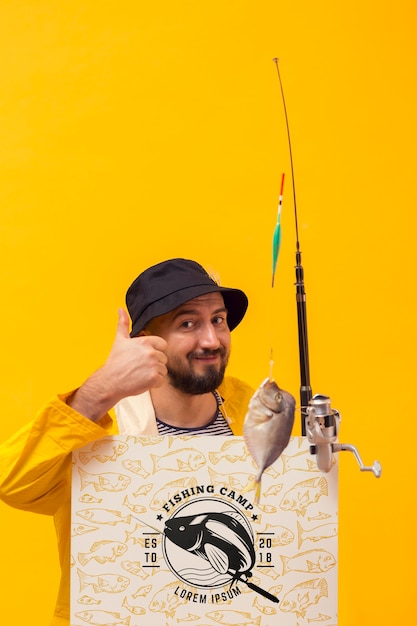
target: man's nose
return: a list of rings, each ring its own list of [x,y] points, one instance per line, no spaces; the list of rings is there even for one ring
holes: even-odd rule
[[[200,333],[199,342],[201,347],[207,349],[217,349],[220,345],[220,341],[217,333],[215,329],[212,324],[206,324],[200,329]]]

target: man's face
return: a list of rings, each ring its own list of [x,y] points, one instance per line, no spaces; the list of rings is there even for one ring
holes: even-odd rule
[[[222,296],[218,291],[192,299],[171,312],[152,320],[146,331],[162,337],[167,341],[168,347],[166,352],[168,359],[167,365],[169,382],[174,387],[188,394],[197,395],[210,392],[217,388],[223,379],[230,352],[231,337],[227,322],[227,313]]]

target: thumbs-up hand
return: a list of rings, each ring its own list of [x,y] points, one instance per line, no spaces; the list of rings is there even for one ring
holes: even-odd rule
[[[152,388],[161,386],[168,370],[166,368],[167,359],[165,352],[167,345],[165,340],[157,336],[142,336],[131,338],[129,334],[129,319],[125,309],[119,309],[119,316],[115,339],[109,356],[103,368],[103,373],[108,379],[109,384],[114,390],[117,401],[124,397],[141,393]]]
[[[167,373],[166,363],[167,359],[165,352],[167,344],[163,338],[156,336],[142,336],[131,338],[129,334],[129,319],[125,309],[119,309],[116,334],[112,348],[105,364],[90,377],[67,401],[71,407],[92,421],[96,421],[105,415],[107,411],[123,398],[132,395],[137,395],[151,389],[162,385]]]

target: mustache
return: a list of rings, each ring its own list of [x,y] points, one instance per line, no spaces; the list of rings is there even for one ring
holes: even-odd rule
[[[190,360],[194,358],[201,358],[217,356],[225,356],[226,352],[226,350],[224,347],[220,347],[214,350],[207,349],[199,351],[193,351],[189,353],[188,352],[187,358]]]

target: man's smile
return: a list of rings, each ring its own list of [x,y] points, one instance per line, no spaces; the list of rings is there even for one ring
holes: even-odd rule
[[[195,352],[190,353],[187,357],[189,361],[193,360],[212,364],[222,360],[226,351],[222,349],[217,349],[213,351]]]

